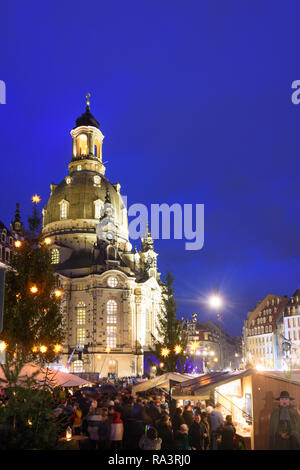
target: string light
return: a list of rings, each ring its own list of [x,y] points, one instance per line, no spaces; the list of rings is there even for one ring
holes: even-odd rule
[[[63,348],[62,345],[58,344],[55,344],[53,348],[53,350],[56,354],[57,353],[61,352]]]
[[[47,346],[43,345],[40,347],[40,352],[42,353],[46,353],[48,349]]]
[[[21,241],[20,240],[16,240],[15,242],[15,246],[16,248],[20,248],[22,245]]]
[[[38,203],[39,203],[41,199],[39,195],[38,197],[37,193],[36,195],[32,196],[32,202],[37,204]]]
[[[30,292],[34,294],[38,292],[38,287],[35,285],[33,285],[32,287],[31,285]]]
[[[46,245],[50,245],[52,242],[51,238],[47,237],[48,238],[45,238],[44,242]]]
[[[56,289],[54,292],[55,296],[58,298],[62,296],[62,291],[60,289]]]
[[[167,357],[170,353],[170,350],[166,347],[164,348],[162,348],[161,353],[161,354],[163,357]]]

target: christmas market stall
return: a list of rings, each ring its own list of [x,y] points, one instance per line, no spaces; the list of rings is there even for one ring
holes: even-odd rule
[[[178,384],[173,391],[173,399],[177,401],[177,405],[184,405],[188,402],[195,404],[199,401],[203,401],[221,405],[221,411],[224,416],[231,414],[236,428],[237,436],[241,441],[245,449],[269,450],[270,421],[272,412],[278,405],[278,398],[282,390],[289,392],[295,399],[296,404],[300,404],[300,374],[294,374],[289,378],[283,373],[267,371],[259,371],[252,369],[230,372],[225,371],[206,374],[191,380]]]

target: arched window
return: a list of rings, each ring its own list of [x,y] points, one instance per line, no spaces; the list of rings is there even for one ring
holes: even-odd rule
[[[73,367],[73,372],[78,373],[83,372],[83,361],[81,360],[76,360],[75,362],[74,360]]]
[[[50,254],[51,260],[51,264],[58,264],[60,259],[59,250],[57,248],[53,248],[53,250],[52,248]]]
[[[84,302],[79,302],[77,306],[76,318],[77,324],[77,325],[81,325],[85,324],[86,320],[86,306]]]
[[[66,219],[68,216],[68,209],[69,203],[67,201],[63,200],[59,203],[60,207],[60,219]]]
[[[94,144],[94,154],[98,159],[100,156],[100,144],[98,139],[96,138],[95,137]]]
[[[103,201],[99,199],[95,201],[94,202],[94,218],[96,219],[100,219],[103,205]]]
[[[86,156],[88,153],[88,139],[86,134],[80,134],[77,138],[77,156]]]

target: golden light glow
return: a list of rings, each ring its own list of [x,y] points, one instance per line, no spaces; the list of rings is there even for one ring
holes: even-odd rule
[[[213,360],[215,361],[213,362],[218,362],[218,358],[215,357]]]
[[[19,299],[21,298],[21,294],[19,292],[17,295],[16,293],[16,298]]]
[[[46,353],[48,349],[47,346],[43,345],[40,347],[40,352],[42,353]]]
[[[66,431],[66,440],[69,441],[72,439],[72,431],[71,427],[68,427]]]
[[[170,349],[169,349],[166,347],[165,347],[161,349],[161,354],[163,357],[167,357],[170,353]]]
[[[180,345],[176,345],[174,348],[174,350],[176,354],[180,354],[182,351],[182,347]]]
[[[62,291],[60,289],[56,289],[54,292],[55,296],[58,298],[62,296]]]
[[[32,352],[36,353],[37,351],[38,353],[38,347],[37,346],[33,346],[32,348]]]
[[[33,285],[32,287],[31,285],[30,292],[34,294],[38,292],[38,287],[35,285]]]
[[[40,196],[38,196],[37,194],[32,197],[32,202],[37,204],[38,203],[39,203],[41,199]]]
[[[109,353],[111,350],[111,348],[107,347],[105,350],[106,353]]]
[[[61,344],[55,344],[53,348],[53,351],[56,353],[60,353],[62,351],[63,347]]]
[[[51,238],[47,237],[48,238],[45,238],[44,242],[46,245],[50,245],[52,242]]]
[[[31,419],[28,419],[27,423],[29,427],[30,426],[31,428],[32,424],[32,423]]]
[[[15,246],[16,248],[20,248],[22,245],[21,241],[20,240],[16,240],[15,242]]]
[[[198,348],[200,347],[200,342],[196,341],[194,341],[190,343],[190,348],[191,352],[195,352],[197,349]]]
[[[163,368],[164,367],[164,363],[160,363],[160,368]]]
[[[97,359],[101,359],[101,355],[99,355],[101,354],[97,355]]]
[[[2,341],[0,341],[0,352],[4,352],[6,350],[7,346],[8,346],[6,342]]]

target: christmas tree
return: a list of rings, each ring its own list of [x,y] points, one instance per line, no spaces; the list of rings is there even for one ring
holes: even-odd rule
[[[186,372],[189,361],[186,348],[187,348],[187,338],[184,331],[182,329],[182,325],[180,321],[176,319],[177,309],[177,303],[174,294],[174,289],[173,285],[174,279],[169,270],[166,275],[166,280],[162,288],[162,306],[161,313],[158,318],[157,331],[157,338],[152,335],[153,343],[152,352],[155,358],[160,361],[160,366],[158,369],[158,375],[167,372]]]
[[[64,337],[64,331],[60,306],[62,291],[58,288],[57,279],[51,262],[49,250],[42,240],[40,232],[41,219],[37,210],[38,196],[34,196],[33,200],[34,204],[32,216],[28,219],[29,227],[22,240],[15,243],[15,248],[11,263],[11,269],[7,271],[6,276],[4,307],[3,329],[0,339],[6,343],[8,353],[17,354],[27,360],[35,360],[49,362],[54,360],[62,348],[60,344]]]

